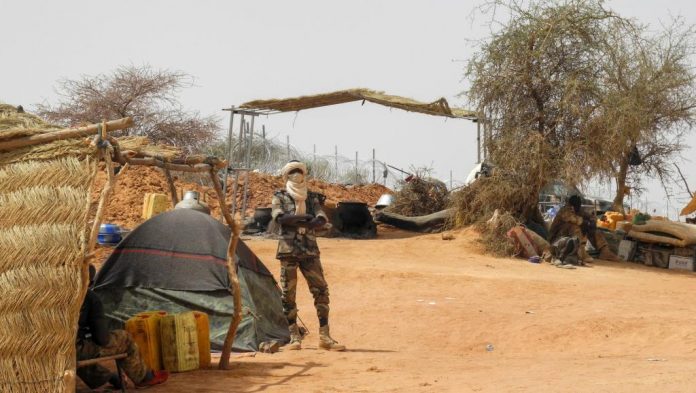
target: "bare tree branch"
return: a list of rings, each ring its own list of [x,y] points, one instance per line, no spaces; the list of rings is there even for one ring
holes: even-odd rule
[[[187,153],[198,153],[218,139],[219,126],[215,117],[203,117],[198,112],[187,111],[181,107],[177,96],[181,89],[192,86],[194,78],[182,72],[157,69],[148,66],[130,66],[120,66],[111,73],[94,76],[84,76],[80,79],[59,81],[57,91],[61,98],[56,105],[41,104],[37,106],[39,115],[54,123],[70,126],[98,122],[105,118],[132,117],[136,126],[127,131],[129,134],[147,136],[156,143],[165,143],[179,147]]]

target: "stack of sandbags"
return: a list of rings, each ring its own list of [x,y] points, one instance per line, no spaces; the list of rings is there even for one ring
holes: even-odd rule
[[[654,243],[667,244],[679,247],[687,247],[696,245],[696,226],[694,225],[676,222],[657,220],[648,220],[645,224],[637,225],[633,225],[627,235],[632,238],[647,243]]]

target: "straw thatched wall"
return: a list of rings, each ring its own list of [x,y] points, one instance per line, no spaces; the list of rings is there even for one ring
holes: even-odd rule
[[[97,168],[96,148],[88,145],[81,139],[56,142],[8,152],[0,152],[0,294],[0,391],[9,393],[18,392],[61,392],[74,390],[74,380],[65,379],[66,370],[70,376],[75,366],[75,344],[77,324],[84,286],[83,268],[88,239],[88,219],[91,190]],[[28,134],[15,130],[13,135],[24,136]],[[7,134],[0,128],[0,135]]]

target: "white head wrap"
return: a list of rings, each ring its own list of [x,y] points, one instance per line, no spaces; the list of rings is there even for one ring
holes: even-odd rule
[[[306,214],[306,202],[308,189],[307,188],[306,180],[299,182],[295,182],[289,179],[288,176],[291,171],[298,169],[306,176],[307,172],[306,164],[299,162],[289,162],[282,168],[282,176],[286,183],[286,191],[288,192],[295,202],[295,214],[298,215]]]

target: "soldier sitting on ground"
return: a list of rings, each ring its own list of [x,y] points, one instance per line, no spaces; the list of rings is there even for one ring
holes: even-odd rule
[[[596,229],[596,220],[581,213],[581,198],[577,195],[573,195],[568,200],[564,207],[559,210],[552,223],[549,232],[549,241],[552,245],[558,240],[564,237],[577,237],[580,242],[580,246],[578,250],[578,255],[580,262],[587,263],[593,260],[586,252],[585,247],[588,240],[595,249],[599,251],[599,258],[612,261],[618,261],[618,257],[610,249],[603,234]]]
[[[126,353],[128,357],[117,361],[126,374],[139,388],[153,386],[165,382],[168,377],[167,371],[153,371],[142,361],[139,350],[129,333],[123,330],[108,331],[107,323],[103,310],[103,306],[98,296],[89,288],[81,308],[79,319],[78,335],[76,344],[78,361]],[[96,364],[77,369],[77,374],[88,387],[95,389],[109,382],[114,388],[121,389],[121,382],[120,377],[101,365]],[[90,264],[90,285],[96,272],[94,266]]]

